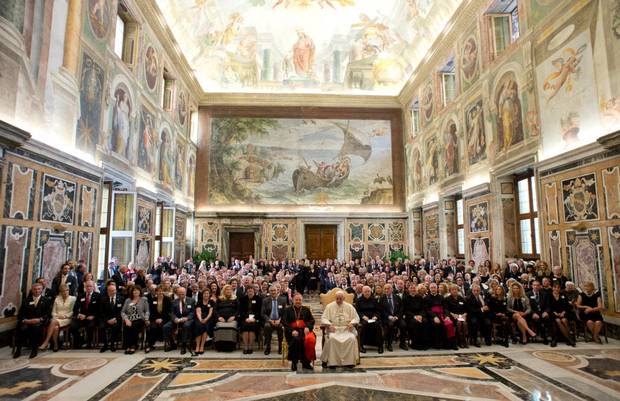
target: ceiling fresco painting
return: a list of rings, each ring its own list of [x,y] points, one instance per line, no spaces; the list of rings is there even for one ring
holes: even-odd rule
[[[460,4],[460,0],[183,0],[157,0],[158,7],[205,92],[314,93],[397,95]]]

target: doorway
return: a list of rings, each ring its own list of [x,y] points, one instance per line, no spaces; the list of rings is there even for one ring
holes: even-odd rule
[[[250,255],[254,256],[254,249],[255,239],[254,232],[229,232],[229,257],[247,261]]]
[[[314,260],[337,259],[337,225],[305,225],[305,247],[307,258]]]

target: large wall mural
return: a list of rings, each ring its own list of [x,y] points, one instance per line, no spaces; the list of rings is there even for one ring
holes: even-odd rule
[[[209,203],[214,204],[285,204],[354,205],[393,204],[391,122],[386,120],[278,119],[233,117],[235,118],[214,118],[209,149]]]
[[[317,91],[350,92],[369,91],[397,95],[418,62],[444,27],[460,3],[458,0],[444,0],[440,3],[426,0],[215,0],[198,2],[193,0],[157,0],[159,7],[205,91]]]

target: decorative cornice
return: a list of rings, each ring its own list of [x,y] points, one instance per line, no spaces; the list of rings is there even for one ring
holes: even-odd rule
[[[0,145],[4,145],[14,147],[19,147],[25,144],[29,140],[31,139],[31,134],[21,129],[2,120],[0,120]]]
[[[620,152],[620,130],[615,132],[605,135],[597,139],[597,142],[601,145],[606,149],[612,151],[616,151]]]
[[[199,102],[200,106],[309,106],[332,107],[352,107],[375,108],[402,108],[397,97],[392,96],[353,95],[319,94],[301,94],[279,93],[203,93]]]

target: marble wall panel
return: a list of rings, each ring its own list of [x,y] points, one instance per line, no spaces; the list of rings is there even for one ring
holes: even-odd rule
[[[16,315],[17,309],[20,304],[22,293],[25,289],[25,276],[28,270],[28,259],[30,247],[31,229],[26,227],[2,225],[0,235],[2,247],[0,251],[0,320]]]
[[[18,164],[19,163],[8,162],[7,169],[7,177],[5,198],[4,211],[4,218],[24,220],[31,220],[33,216],[35,191],[37,172],[32,168]]]

